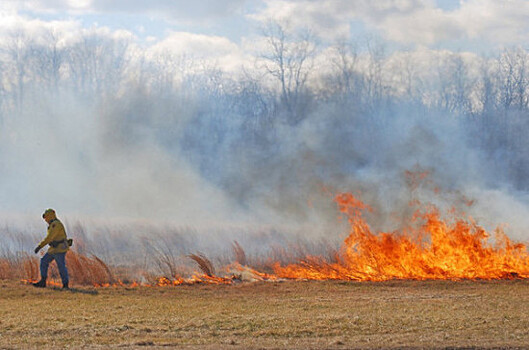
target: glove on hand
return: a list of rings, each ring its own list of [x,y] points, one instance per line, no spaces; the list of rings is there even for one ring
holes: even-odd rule
[[[36,247],[34,251],[35,255],[36,254],[40,251],[41,247]]]

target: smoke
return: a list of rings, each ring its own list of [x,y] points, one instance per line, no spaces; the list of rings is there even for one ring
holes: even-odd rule
[[[202,178],[176,150],[163,149],[155,138],[155,127],[143,124],[143,120],[150,124],[150,110],[133,110],[138,104],[132,107],[125,105],[130,101],[119,101],[102,105],[90,105],[77,97],[60,96],[55,99],[45,101],[38,106],[30,106],[7,122],[2,139],[3,158],[2,191],[7,199],[2,202],[3,210],[30,212],[38,216],[44,208],[53,207],[65,214],[85,214],[89,216],[143,218],[171,220],[184,225],[230,218],[230,204],[220,189],[216,188]]]
[[[35,63],[28,58],[24,81],[16,89],[4,87],[0,135],[0,196],[0,210],[8,223],[14,213],[38,217],[45,208],[52,207],[73,226],[74,221],[100,220],[89,230],[94,237],[103,237],[104,222],[136,222],[136,228],[114,229],[116,238],[129,234],[136,240],[132,247],[141,246],[142,237],[181,237],[168,245],[211,250],[229,248],[233,238],[254,248],[297,239],[339,241],[348,232],[345,223],[337,221],[337,211],[332,199],[335,192],[352,191],[374,208],[372,223],[376,229],[390,231],[399,227],[412,213],[408,203],[415,198],[447,208],[455,206],[491,227],[508,222],[508,232],[515,238],[526,239],[528,205],[524,192],[528,184],[520,175],[527,167],[521,135],[506,141],[505,133],[524,135],[526,107],[505,122],[506,111],[500,108],[487,110],[469,94],[462,96],[455,93],[439,97],[437,103],[395,92],[382,74],[376,79],[354,69],[350,72],[358,84],[348,90],[335,89],[341,77],[314,77],[313,85],[301,86],[295,99],[287,99],[270,86],[270,82],[225,75],[219,70],[195,66],[177,76],[164,74],[175,62],[149,61],[129,58],[129,52],[110,49],[100,56],[90,56],[100,47],[121,47],[122,43],[100,39],[87,44],[86,57],[65,54],[56,87],[38,73]],[[406,171],[429,173],[418,186],[410,183]],[[96,73],[86,68],[76,71],[93,58],[100,65]],[[15,76],[5,75],[4,80],[16,85]],[[165,225],[194,229],[164,229]],[[482,106],[481,110],[469,108],[472,103]],[[316,79],[328,83],[319,88]],[[6,59],[5,65],[15,64]]]

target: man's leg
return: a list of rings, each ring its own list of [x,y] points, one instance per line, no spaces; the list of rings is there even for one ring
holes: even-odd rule
[[[54,256],[47,253],[41,258],[40,264],[40,268],[41,280],[38,282],[33,284],[34,286],[39,287],[46,287],[46,283],[48,272],[48,270],[50,262],[54,260]]]
[[[69,278],[68,271],[66,267],[65,257],[66,253],[57,253],[59,254],[54,254],[54,257],[58,267],[61,278],[63,284],[63,288],[69,288]]]

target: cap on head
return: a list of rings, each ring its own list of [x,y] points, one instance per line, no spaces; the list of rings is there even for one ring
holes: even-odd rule
[[[51,209],[46,209],[42,216],[46,221],[54,219],[56,219],[56,214],[54,210],[50,208]]]

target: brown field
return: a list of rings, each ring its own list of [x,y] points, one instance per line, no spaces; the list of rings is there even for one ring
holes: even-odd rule
[[[3,280],[0,284],[0,349],[53,348],[164,348],[253,349],[294,348],[298,349],[403,348],[529,348],[529,280],[502,281],[397,281],[373,283],[343,282],[263,282],[232,285],[200,285],[147,288],[82,288],[65,291],[50,288],[42,290],[18,282]]]

